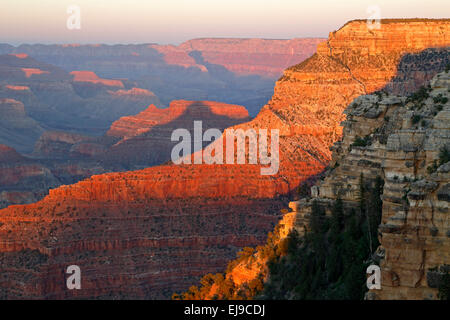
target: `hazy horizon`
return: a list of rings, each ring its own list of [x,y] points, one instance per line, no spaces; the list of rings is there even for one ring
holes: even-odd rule
[[[359,0],[347,0],[337,4],[332,0],[326,0],[319,2],[310,2],[294,0],[253,0],[241,1],[171,0],[163,1],[117,0],[113,1],[99,0],[43,0],[38,2],[31,0],[16,0],[0,2],[0,43],[6,43],[16,46],[23,44],[131,44],[145,44],[152,43],[177,45],[190,39],[205,38],[251,38],[274,39],[313,38],[326,38],[330,32],[336,30],[350,20],[367,19],[374,15],[374,5],[380,13],[380,18],[447,18],[441,13],[450,11],[450,3],[442,0],[429,0],[426,4],[417,0],[381,1]],[[71,14],[66,11],[70,5],[76,5],[80,10],[81,29],[68,30],[67,21]]]

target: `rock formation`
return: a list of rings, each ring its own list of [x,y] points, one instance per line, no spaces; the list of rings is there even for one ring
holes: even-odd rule
[[[359,181],[362,174],[366,181],[374,181],[378,175],[384,180],[382,220],[379,230],[379,237],[381,245],[376,251],[382,271],[381,290],[372,290],[367,297],[371,299],[437,299],[439,281],[435,279],[443,276],[444,270],[450,263],[450,252],[448,207],[449,185],[450,177],[448,173],[450,157],[449,121],[450,109],[449,97],[450,81],[450,73],[439,73],[431,82],[431,87],[422,89],[408,98],[380,93],[362,96],[356,99],[345,111],[347,118],[344,124],[344,138],[333,146],[333,160],[325,177],[312,191],[313,200],[304,200],[290,204],[296,213],[296,227],[301,234],[305,230],[312,202],[317,201],[328,208],[335,199],[341,198],[347,206],[356,206],[359,201]]]
[[[98,84],[111,87],[118,87],[122,88],[124,87],[123,83],[119,80],[114,80],[104,79],[97,76],[94,72],[90,71],[73,71],[69,74],[73,75],[73,81],[76,82],[85,82],[89,83]]]
[[[311,55],[316,49],[316,44],[326,39],[305,39],[279,40],[251,39],[197,39],[189,41],[179,46],[150,44],[132,45],[22,45],[18,47],[4,46],[4,53],[25,53],[42,61],[56,65],[68,71],[87,70],[95,72],[99,77],[111,79],[128,79],[138,87],[150,90],[158,96],[165,106],[174,100],[210,100],[245,106],[252,117],[256,115],[261,107],[271,98],[274,82],[286,67],[300,62]],[[82,83],[77,82],[76,87],[81,86],[80,92],[90,94],[86,82]]]
[[[45,130],[34,120],[26,114],[24,104],[13,99],[0,99],[0,143],[9,145],[22,152],[31,152],[33,146],[37,139]]]
[[[59,181],[54,177],[50,170],[38,162],[24,157],[8,146],[0,145],[0,209],[12,204],[36,202],[44,196],[48,189],[60,185]]]
[[[198,60],[209,65],[223,66],[228,70],[239,75],[249,75],[253,74],[269,78],[277,78],[288,67],[296,64],[308,58],[316,49],[318,44],[326,39],[318,38],[308,38],[285,40],[253,39],[244,39],[222,38],[220,39],[208,38],[190,40],[178,46],[185,51],[196,57],[196,52]]]
[[[165,163],[171,159],[171,151],[178,142],[171,142],[172,132],[177,129],[187,129],[193,137],[193,130],[194,121],[202,121],[203,131],[213,127],[222,131],[230,126],[250,120],[247,110],[241,106],[209,101],[186,101],[182,100],[172,102],[168,108],[160,109],[152,105],[142,112],[134,116],[124,117],[113,123],[107,135],[121,140],[112,146],[100,158],[107,163],[121,164],[126,168],[148,167],[154,165]]]
[[[277,83],[273,99],[263,108],[258,116],[249,126],[257,126],[258,120],[271,119],[267,123],[275,124],[284,135],[282,144],[292,139],[291,132],[298,140],[292,143],[302,150],[309,150],[305,146],[312,147],[303,141],[308,134],[321,137],[322,143],[314,143],[315,148],[322,146],[321,152],[323,159],[333,156],[330,167],[335,167],[337,153],[332,154],[327,149],[341,134],[340,122],[345,120],[344,109],[354,99],[364,93],[382,89],[386,92],[408,95],[416,90],[449,64],[448,45],[450,41],[441,31],[450,29],[450,21],[416,20],[382,20],[382,29],[369,33],[365,21],[352,21],[336,32],[331,33],[328,41],[320,45],[317,53],[302,63],[288,69]],[[312,189],[312,193],[317,199],[318,195],[329,211],[331,199],[336,199],[338,188],[353,188],[349,195],[355,201],[357,197],[357,187],[362,169],[367,177],[374,179],[381,172],[371,157],[367,161],[359,158],[346,166],[339,165],[336,170],[347,170],[341,176],[337,173],[325,178],[329,183]],[[243,283],[247,285],[256,280],[260,274],[267,276],[267,271],[260,251],[234,266],[223,277],[232,281],[232,286],[239,288]],[[287,230],[295,229],[302,235],[307,226],[312,202],[291,202],[290,207],[294,211],[284,216],[290,223],[280,222],[281,227],[289,226]],[[366,105],[368,117],[376,120],[366,119],[345,132],[344,140],[353,142],[356,136],[364,137],[368,132],[359,132],[359,126],[367,130],[367,121],[373,121],[372,127],[380,125],[383,120],[382,108]],[[411,41],[406,30],[411,28],[418,31],[417,39]],[[199,294],[204,298],[211,298],[215,295],[214,290]],[[389,299],[406,299],[405,295],[380,296]],[[400,99],[386,97],[384,103],[390,104]],[[441,246],[439,253],[449,251]],[[344,131],[347,125],[353,122],[344,122]],[[283,155],[280,159],[289,159],[289,156]],[[416,293],[408,298],[418,298]],[[285,238],[289,232],[285,232],[281,239]],[[348,142],[341,150],[349,147]],[[348,175],[354,178],[348,180]],[[359,46],[360,41],[365,45]]]
[[[91,71],[75,71],[70,74],[59,68],[52,65],[40,62],[25,54],[0,55],[0,98],[13,99],[23,103],[28,116],[34,119],[44,128],[62,131],[66,130],[77,133],[99,135],[104,134],[112,123],[122,116],[138,113],[150,104],[160,105],[159,99],[150,91],[136,87],[136,83],[123,79],[107,79],[101,78]],[[40,135],[31,137],[36,141]],[[19,146],[18,150],[23,151]]]

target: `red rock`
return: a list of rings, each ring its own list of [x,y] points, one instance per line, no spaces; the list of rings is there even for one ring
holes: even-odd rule
[[[230,71],[234,72],[239,75],[243,75],[256,74],[264,77],[275,78],[280,76],[285,68],[298,63],[311,55],[316,50],[317,44],[326,40],[319,38],[311,38],[284,40],[248,39],[207,38],[190,40],[178,46],[187,52],[200,52],[205,62],[223,66]]]
[[[16,54],[10,54],[18,58],[23,59],[28,58],[28,55],[24,53],[20,53]]]
[[[189,121],[191,127],[194,120],[201,120],[208,122],[208,113],[212,114],[209,117],[220,116],[226,117],[230,119],[238,119],[249,120],[248,110],[241,106],[228,104],[219,102],[207,101],[193,101],[177,100],[172,102],[168,108],[161,108],[151,105],[145,110],[134,116],[123,117],[113,124],[107,134],[116,137],[127,138],[139,135],[151,130],[156,125],[172,124],[173,130],[177,128],[186,128],[182,124],[176,125],[175,121],[187,112],[188,109],[198,113],[197,118],[192,118],[184,122]],[[228,121],[228,125],[220,124],[216,124],[218,128],[224,128],[230,125]]]
[[[27,86],[20,86],[10,85],[6,85],[5,87],[10,90],[19,91],[27,91],[31,89]]]
[[[187,68],[191,67],[195,67],[199,69],[203,72],[208,72],[205,66],[196,63],[196,61],[182,48],[171,45],[149,45],[149,49],[150,48],[154,49],[163,55],[163,58],[166,63],[170,65],[176,65],[181,66]]]
[[[22,70],[25,74],[26,77],[29,78],[33,75],[47,74],[49,73],[48,71],[44,71],[36,68],[22,68]]]
[[[126,90],[108,91],[111,95],[115,96],[128,97],[136,97],[147,96],[152,97],[156,95],[152,92],[148,90],[139,88],[131,88],[133,89]]]
[[[117,87],[124,87],[122,81],[118,80],[103,79],[98,77],[94,72],[90,71],[73,71],[69,73],[74,76],[73,81],[76,82],[87,82],[97,84],[101,84],[106,86]]]
[[[124,117],[113,123],[107,134],[109,137],[120,138],[118,142],[110,147],[106,153],[98,155],[104,163],[112,165],[122,164],[126,168],[140,168],[165,163],[171,159],[171,151],[177,143],[171,141],[172,131],[181,128],[188,129],[192,136],[194,121],[201,120],[203,129],[215,128],[222,130],[230,126],[250,120],[247,110],[241,106],[209,101],[192,101],[178,100],[172,102],[168,108],[161,109],[151,104],[146,110],[136,115]]]
[[[4,163],[21,161],[25,158],[18,153],[12,148],[8,146],[0,144],[0,163]]]

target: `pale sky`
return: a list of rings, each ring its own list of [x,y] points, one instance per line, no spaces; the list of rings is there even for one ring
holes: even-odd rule
[[[372,14],[367,10],[374,5],[379,7],[382,18],[410,18],[414,17],[433,18],[448,18],[450,14],[450,0],[390,0],[386,1],[368,0],[313,0],[309,1],[297,0],[0,0],[0,43],[8,43],[16,45],[22,43],[148,43],[153,42],[178,44],[189,39],[204,37],[251,37],[281,39],[300,37],[327,37],[329,32],[337,29],[350,19],[367,19]],[[77,5],[80,9],[80,29],[71,30],[67,29],[67,21],[70,15],[67,11],[69,5]]]

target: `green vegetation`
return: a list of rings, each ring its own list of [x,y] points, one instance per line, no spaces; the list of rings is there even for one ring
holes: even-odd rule
[[[448,73],[450,70],[450,64],[447,64],[445,68],[445,72]]]
[[[303,183],[297,188],[297,192],[300,198],[305,198],[310,196],[311,192],[311,188],[306,182],[304,183]]]
[[[354,147],[352,146],[360,147],[364,147],[370,145],[372,141],[371,140],[370,136],[368,135],[363,138],[356,136],[355,140],[352,144],[351,146]]]
[[[439,165],[442,165],[450,161],[450,153],[449,149],[445,146],[440,149],[439,158]]]
[[[433,165],[428,166],[427,169],[427,173],[430,174],[435,173],[439,166],[437,160],[434,160],[432,164]]]
[[[412,124],[414,124],[414,125],[418,123],[419,123],[419,122],[422,118],[422,116],[418,114],[414,114],[416,115],[413,115],[412,120]]]
[[[265,299],[341,299],[362,300],[367,289],[365,283],[365,272],[372,254],[379,244],[377,238],[377,228],[381,220],[382,202],[380,196],[383,189],[383,181],[378,177],[374,187],[366,185],[361,176],[360,187],[360,202],[358,208],[352,209],[346,209],[340,199],[336,201],[332,209],[331,217],[326,216],[324,211],[318,203],[314,203],[310,220],[310,230],[305,237],[301,238],[294,232],[289,235],[287,246],[287,254],[283,256],[277,256],[269,262],[270,280],[266,284],[261,297]]]
[[[422,102],[428,98],[429,98],[429,93],[430,89],[431,88],[422,86],[419,90],[412,94],[407,98],[407,102]]]
[[[433,98],[433,102],[436,104],[446,104],[448,102],[448,98],[443,96],[444,95],[441,94],[437,95],[437,96]]]
[[[388,93],[383,90],[379,90],[372,93],[378,97],[378,100],[381,100],[383,95],[385,95]],[[377,103],[378,105],[378,102]]]
[[[427,172],[430,174],[434,173],[440,166],[450,161],[450,153],[449,149],[445,146],[441,148],[439,154],[439,159],[434,160],[432,164],[433,165],[428,166],[427,168]]]
[[[450,274],[448,271],[443,275],[441,283],[439,286],[438,296],[440,300],[450,300]]]

